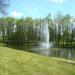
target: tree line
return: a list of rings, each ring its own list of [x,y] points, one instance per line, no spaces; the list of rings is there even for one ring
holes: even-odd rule
[[[37,27],[40,27],[41,23],[42,25],[43,23],[46,19],[47,24],[48,22],[49,30],[49,34],[50,36],[49,41],[53,43],[55,45],[69,47],[74,47],[75,43],[75,19],[71,16],[69,14],[63,15],[59,13],[58,13],[56,17],[52,18],[51,15],[52,14],[48,14],[45,18],[41,18],[33,19],[32,17],[22,18],[18,19],[11,17],[0,18],[0,42],[5,44],[10,47],[21,47],[19,46],[24,47],[30,47],[37,46],[41,40],[40,35],[38,35],[38,33],[40,34],[40,32],[38,32],[40,28]]]

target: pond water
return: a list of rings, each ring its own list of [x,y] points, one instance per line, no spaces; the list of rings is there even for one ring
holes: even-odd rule
[[[32,49],[33,52],[39,54],[47,56],[48,56],[52,57],[50,56],[55,57],[59,57],[69,59],[75,59],[75,49],[68,49],[56,48],[45,49],[41,49],[35,48],[37,49]]]

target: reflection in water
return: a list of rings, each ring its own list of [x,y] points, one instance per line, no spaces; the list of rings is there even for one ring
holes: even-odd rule
[[[57,50],[55,49],[56,50],[52,49],[48,50],[50,49],[36,49],[33,51],[39,54],[47,56],[60,57],[67,58],[68,59],[75,58],[75,50],[73,49],[59,49]]]
[[[68,58],[71,58],[72,55],[70,54],[72,54],[70,49],[68,52]]]

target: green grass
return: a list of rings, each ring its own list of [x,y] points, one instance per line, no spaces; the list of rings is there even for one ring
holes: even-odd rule
[[[39,55],[31,53],[24,51],[17,50],[9,48],[4,47],[0,47],[0,75],[75,75],[75,64],[67,63],[67,62],[54,59],[52,59],[52,58]]]

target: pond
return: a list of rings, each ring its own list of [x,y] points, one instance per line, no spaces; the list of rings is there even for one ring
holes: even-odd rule
[[[65,49],[59,48],[54,48],[46,49],[42,49],[34,48],[36,49],[31,49],[33,52],[39,54],[52,57],[56,57],[69,59],[74,59],[75,61],[75,49],[67,49],[63,48]]]

